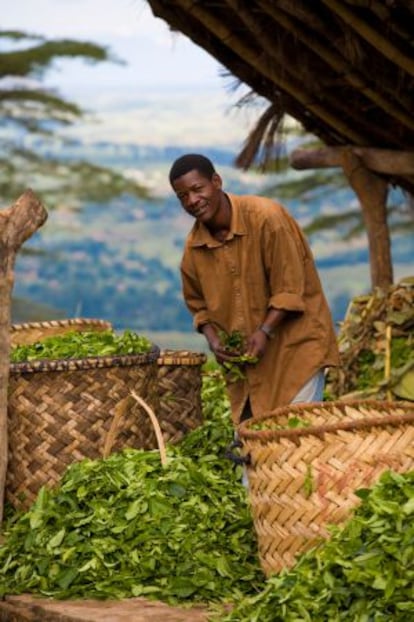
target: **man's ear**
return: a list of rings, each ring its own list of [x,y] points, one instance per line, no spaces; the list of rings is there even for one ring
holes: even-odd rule
[[[215,172],[212,176],[211,181],[216,189],[221,189],[222,187],[222,179],[219,174]]]

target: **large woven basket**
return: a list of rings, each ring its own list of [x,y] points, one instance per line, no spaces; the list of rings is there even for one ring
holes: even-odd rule
[[[6,486],[6,499],[16,508],[27,507],[33,500],[42,485],[53,486],[70,463],[85,458],[96,459],[108,454],[108,440],[111,451],[118,451],[126,447],[145,448],[157,448],[154,430],[144,409],[129,398],[132,389],[156,411],[158,402],[157,391],[157,360],[160,348],[154,346],[147,354],[63,360],[47,360],[28,363],[18,363],[10,365],[8,417],[9,443],[9,457]],[[116,419],[116,437],[108,439],[108,435],[112,436]]]
[[[266,576],[294,565],[297,556],[329,536],[328,525],[343,523],[360,500],[355,494],[355,490],[372,486],[383,471],[391,469],[401,473],[414,469],[414,404],[402,402],[381,402],[372,400],[356,402],[332,402],[294,405],[277,409],[268,415],[244,422],[239,428],[242,455],[248,462],[247,470],[251,508],[258,539],[260,561]],[[285,429],[292,418],[298,418],[300,427]]]
[[[63,319],[47,321],[12,324],[10,332],[11,347],[32,344],[48,337],[64,334],[70,331],[84,332],[85,331],[102,331],[112,329],[111,323],[100,319],[88,318],[72,318],[68,319]]]
[[[157,416],[165,441],[172,443],[178,442],[188,432],[199,426],[203,422],[201,393],[202,379],[201,368],[207,358],[205,354],[186,351],[163,350],[160,354],[158,361],[158,386],[159,404],[157,412]]]

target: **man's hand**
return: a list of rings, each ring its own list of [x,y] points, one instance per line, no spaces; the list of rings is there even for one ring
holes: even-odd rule
[[[216,359],[219,364],[226,362],[232,363],[236,358],[240,356],[240,352],[233,352],[229,350],[227,345],[223,344],[215,327],[211,324],[206,324],[201,327],[201,330],[206,338],[210,349],[214,355]]]
[[[263,356],[266,350],[269,338],[262,330],[258,329],[251,335],[247,342],[246,355],[252,357],[256,358],[260,360]]]

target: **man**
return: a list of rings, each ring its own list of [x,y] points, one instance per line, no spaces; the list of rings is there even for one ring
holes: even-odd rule
[[[237,331],[246,337],[246,355],[257,360],[255,364],[245,364],[241,378],[227,382],[234,425],[249,417],[267,413],[277,407],[294,402],[322,401],[325,367],[339,364],[337,342],[331,317],[309,246],[297,223],[281,205],[267,198],[252,196],[237,196],[223,191],[221,178],[208,158],[198,154],[187,154],[177,159],[170,168],[169,181],[184,210],[196,219],[187,238],[181,264],[181,270],[184,299],[193,317],[195,328],[205,336],[210,348],[219,363],[233,362],[235,353],[229,352],[221,338],[221,330],[229,335]]]

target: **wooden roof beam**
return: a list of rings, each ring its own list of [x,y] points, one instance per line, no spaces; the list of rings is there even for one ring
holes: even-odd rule
[[[286,52],[286,45],[280,44],[280,49],[276,48],[275,39],[279,37],[282,41],[285,33],[291,36],[291,32],[282,27],[271,36],[260,26],[260,21],[247,5],[241,5],[239,0],[226,0],[226,4],[231,8],[248,31],[257,37],[270,60],[275,62],[279,66],[283,68],[283,77],[286,83],[297,86],[297,75],[292,73],[291,66],[288,60],[293,58],[293,66],[296,65],[293,55]],[[315,91],[314,83],[301,85],[299,89],[303,90],[303,85],[308,93],[308,99],[316,103],[323,100],[323,108],[347,120],[348,124],[357,130],[366,126],[366,118],[360,111],[366,106],[361,103],[358,110],[340,98],[336,98],[332,90],[321,80],[319,84],[320,91]],[[388,140],[388,135],[380,122],[374,129],[378,141]],[[406,114],[405,119],[407,126],[414,130],[414,119]],[[297,44],[296,51],[299,58],[302,52]],[[320,61],[320,57],[314,53],[311,47],[311,54],[315,55],[315,59]],[[264,71],[265,59],[260,58],[261,64]],[[326,63],[322,62],[320,72]],[[268,15],[272,15],[270,8]],[[302,43],[299,38],[298,44]],[[346,64],[346,69],[350,69]],[[260,1],[256,4],[261,5]]]
[[[369,85],[358,72],[353,69],[338,53],[319,41],[313,36],[308,34],[307,30],[284,12],[279,10],[276,5],[270,4],[265,0],[257,0],[257,4],[270,15],[274,20],[280,24],[287,30],[297,36],[299,40],[322,59],[335,71],[341,74],[344,79],[353,86],[359,89],[364,96],[368,98],[384,111],[400,121],[404,125],[414,130],[414,117],[403,109],[373,89]]]
[[[307,95],[299,82],[295,82],[275,70],[275,64],[266,54],[267,58],[259,57],[257,51],[246,45],[243,37],[239,37],[224,23],[199,4],[194,3],[194,0],[176,0],[175,7],[180,7],[199,20],[201,24],[233,50],[246,62],[256,69],[259,73],[268,78],[300,103],[317,117],[324,121],[327,125],[333,128],[346,139],[355,143],[366,144],[366,139],[364,135],[353,129],[343,120],[342,115],[338,115],[319,103],[311,100]]]
[[[390,235],[387,220],[386,202],[388,193],[388,181],[377,174],[382,172],[393,173],[395,165],[395,153],[399,158],[399,166],[414,172],[414,153],[397,152],[385,150],[346,146],[346,147],[314,149],[297,149],[291,153],[290,162],[293,168],[298,169],[319,168],[336,166],[341,167],[350,185],[359,199],[367,234],[370,260],[371,281],[372,287],[388,287],[393,281]]]
[[[279,11],[292,19],[299,26],[303,32],[308,32],[317,46],[319,41],[326,41],[330,49],[353,67],[352,57],[347,52],[347,47],[344,29],[339,28],[338,16],[332,10],[326,17],[325,23],[319,18],[315,21],[315,10],[307,0],[280,0],[276,3],[272,0],[259,0],[262,10],[271,15],[276,4]],[[398,89],[398,82],[394,80],[394,82],[386,81],[383,74],[379,96],[386,97],[390,101],[395,100],[396,89]],[[411,116],[412,108],[412,100],[399,92],[398,99],[400,109]],[[389,59],[390,75],[395,76],[395,65]],[[360,38],[353,32],[354,45],[357,41],[360,47]],[[375,80],[377,75],[374,70],[369,76]],[[378,91],[378,83],[373,90]],[[348,30],[348,39],[351,34]],[[379,57],[383,63],[383,58]]]
[[[366,22],[361,19],[351,10],[339,0],[320,0],[323,4],[335,13],[363,39],[371,44],[377,52],[381,53],[386,58],[408,73],[409,75],[414,76],[414,61],[412,57],[406,55]]]
[[[344,153],[350,153],[359,158],[366,168],[376,173],[380,174],[402,176],[414,176],[414,152],[363,147],[349,145],[342,147],[324,147],[316,149],[295,149],[291,154],[289,159],[292,167],[298,170],[314,168],[325,168],[342,166]]]
[[[180,8],[176,4],[166,3],[162,0],[150,0],[150,4],[153,14],[167,22],[172,30],[177,30],[192,39],[196,45],[201,46],[228,70],[230,76],[252,88],[256,94],[261,96],[276,105],[279,111],[287,112],[301,123],[306,130],[318,136],[325,142],[332,144],[341,144],[343,139],[339,132],[327,125],[316,116],[309,114],[302,104],[289,94],[278,89],[271,79],[264,76],[258,72],[252,72],[248,64],[240,61],[240,57],[236,51],[228,47],[218,38],[205,27],[196,29],[196,25],[200,22],[195,18],[188,15]]]

